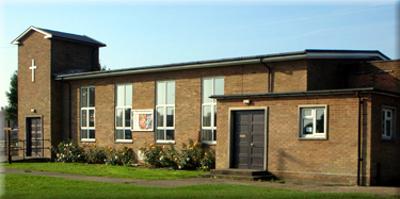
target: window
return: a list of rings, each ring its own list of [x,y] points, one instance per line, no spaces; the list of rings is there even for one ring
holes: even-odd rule
[[[116,86],[116,100],[115,117],[116,139],[117,142],[132,141],[131,122],[132,97],[132,85],[130,84],[122,84]]]
[[[224,95],[224,81],[223,77],[213,77],[211,78],[204,78],[202,82],[202,124],[201,139],[203,143],[214,144],[216,143],[216,126],[217,122],[216,117],[217,117],[216,112],[217,112],[216,101],[215,99],[211,99],[210,96],[215,95]]]
[[[391,139],[393,134],[395,130],[395,124],[394,126],[395,116],[395,112],[394,108],[393,108],[386,107],[382,109],[382,139]]]
[[[80,102],[81,104],[81,140],[84,141],[94,141],[95,139],[95,87],[82,87],[81,90]]]
[[[299,110],[300,110],[300,137],[303,138],[326,138],[327,128],[327,116],[326,112],[327,108],[326,106],[301,106]]]
[[[175,109],[175,81],[158,81],[157,84],[157,94],[156,92],[157,97],[156,112],[157,112],[156,119],[156,139],[158,143],[169,143],[174,142],[174,137]]]

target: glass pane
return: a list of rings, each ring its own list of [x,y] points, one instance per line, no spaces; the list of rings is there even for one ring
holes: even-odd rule
[[[167,83],[163,82],[158,82],[157,85],[157,104],[165,104],[165,84]]]
[[[132,95],[133,89],[132,91],[132,86],[133,85],[130,84],[126,85],[125,90],[125,106],[132,106]]]
[[[304,108],[300,109],[302,110],[302,116],[312,116],[312,109],[310,108]]]
[[[88,130],[82,130],[81,128],[81,139],[82,139],[88,138],[88,134],[87,136]]]
[[[132,138],[132,134],[131,130],[125,130],[125,139],[131,140]]]
[[[163,127],[164,121],[163,123],[164,117],[164,109],[163,107],[159,107],[158,109],[157,107],[157,118],[156,116],[157,122],[157,127]]]
[[[205,141],[212,141],[212,130],[202,130],[202,140]]]
[[[174,140],[174,130],[166,130],[166,140]]]
[[[215,81],[214,89],[215,88],[214,94],[217,95],[223,95],[224,93],[224,79],[222,78],[216,78]]]
[[[217,125],[217,107],[215,106],[213,106],[214,112],[214,123],[213,127],[216,127]]]
[[[382,135],[385,135],[385,111],[382,111],[382,123],[381,121],[382,125]]]
[[[208,103],[213,102],[211,101],[213,100],[208,97],[212,95],[212,79],[203,79],[203,103]]]
[[[203,106],[203,120],[202,118],[203,123],[203,127],[210,127],[211,125],[211,106],[207,105],[205,106]]]
[[[90,87],[89,90],[89,105],[90,107],[94,107],[95,105],[95,89],[94,87]]]
[[[175,83],[174,81],[171,81],[167,82],[167,104],[175,104]]]
[[[87,97],[88,97],[87,88],[81,88],[81,100],[80,98],[81,102],[81,107],[86,107],[88,106],[87,101],[88,100]]]
[[[390,137],[391,135],[391,121],[389,120],[387,120],[385,121],[386,125],[385,124],[386,132],[386,136]]]
[[[116,127],[123,127],[123,109],[116,109]]]
[[[159,140],[164,140],[164,130],[156,130],[156,139]]]
[[[116,139],[124,139],[124,130],[116,130]]]
[[[119,106],[123,106],[124,104],[124,86],[122,85],[117,85],[117,90],[116,105]]]
[[[94,127],[95,119],[94,110],[89,110],[89,127]]]
[[[131,125],[131,109],[129,108],[130,109],[125,109],[125,127],[130,127]]]
[[[217,131],[215,129],[213,132],[213,141],[216,141],[217,135]]]
[[[390,110],[387,110],[386,112],[387,114],[387,118],[391,118],[391,114],[392,115]]]
[[[303,134],[312,134],[313,132],[313,120],[311,119],[303,119]]]
[[[323,108],[317,108],[316,111],[316,133],[324,133],[324,127],[325,123],[324,125],[325,109]]]
[[[174,108],[172,107],[167,107],[167,122],[166,126],[169,127],[173,127],[174,125]]]
[[[89,138],[91,139],[95,139],[95,130],[89,130]]]
[[[81,110],[81,127],[87,127],[87,110]]]

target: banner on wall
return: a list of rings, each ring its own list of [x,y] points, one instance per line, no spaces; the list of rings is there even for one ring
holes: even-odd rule
[[[134,109],[133,111],[132,109],[133,126],[132,124],[133,131],[153,131],[154,127],[154,113],[153,109]]]

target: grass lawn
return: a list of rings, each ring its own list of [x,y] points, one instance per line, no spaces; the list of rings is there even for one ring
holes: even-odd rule
[[[18,199],[19,198],[32,198],[51,199],[56,198],[60,199],[67,198],[140,198],[202,198],[200,199],[215,198],[275,198],[279,199],[288,198],[294,199],[299,198],[322,198],[326,199],[349,198],[363,198],[370,199],[379,197],[373,195],[356,193],[320,193],[293,191],[237,185],[202,185],[173,188],[163,188],[141,187],[124,184],[114,184],[95,182],[91,182],[71,180],[66,180],[61,178],[34,176],[27,174],[7,174],[5,177],[5,194],[2,198]]]
[[[101,164],[96,165],[94,164],[70,163],[12,163],[11,165],[7,164],[2,165],[7,168],[12,168],[29,170],[42,171],[59,172],[64,173],[85,175],[92,176],[106,176],[118,178],[147,179],[145,180],[161,180],[187,178],[198,177],[207,173],[202,171],[184,171],[180,170],[160,169],[152,169],[132,167],[116,166],[107,165]]]

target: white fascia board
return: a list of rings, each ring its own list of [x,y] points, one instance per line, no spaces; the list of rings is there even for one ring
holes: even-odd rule
[[[19,40],[23,37],[29,32],[32,30],[33,30],[42,34],[44,34],[44,38],[47,39],[52,38],[52,35],[49,33],[39,29],[33,26],[31,26],[27,29],[15,39],[11,42],[11,44],[16,45],[20,44]]]

